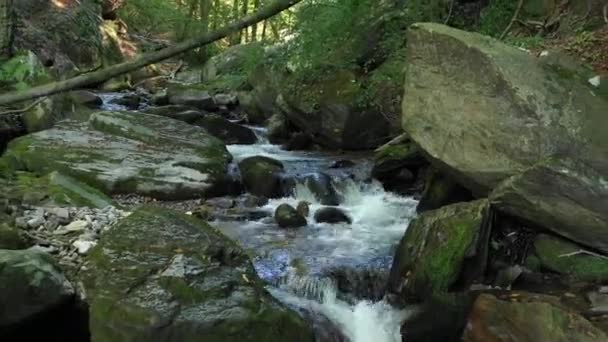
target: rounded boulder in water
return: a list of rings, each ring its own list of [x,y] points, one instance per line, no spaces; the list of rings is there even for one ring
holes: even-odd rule
[[[315,211],[314,218],[317,223],[328,223],[332,224],[337,223],[346,223],[351,224],[352,220],[349,216],[340,209],[336,207],[325,207]]]
[[[310,203],[306,201],[300,201],[297,206],[296,208],[297,212],[301,214],[302,216],[306,217],[309,215],[310,209]]]
[[[305,217],[300,214],[297,210],[290,205],[285,203],[278,206],[276,210],[274,216],[276,223],[282,228],[296,228],[306,226],[307,222]]]

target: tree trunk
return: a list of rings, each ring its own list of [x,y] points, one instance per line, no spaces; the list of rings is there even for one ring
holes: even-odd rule
[[[0,0],[0,60],[6,60],[12,56],[13,49],[14,27],[14,23],[13,0]]]
[[[251,29],[251,41],[255,42],[257,40],[258,30],[258,25],[257,23],[253,25]],[[254,11],[257,11],[260,6],[260,0],[254,0],[253,3],[253,7]]]
[[[138,69],[145,66],[161,61],[221,39],[263,20],[269,18],[298,3],[303,0],[277,0],[255,13],[230,24],[216,31],[187,40],[170,47],[157,51],[141,55],[134,60],[116,65],[94,72],[82,75],[63,81],[56,82],[28,89],[24,91],[12,92],[0,95],[0,106],[50,95],[87,86],[99,84],[112,78]]]
[[[248,42],[248,32],[247,27],[240,31],[241,38],[240,36],[240,42]],[[244,17],[247,15],[248,11],[248,7],[249,3],[248,0],[242,0],[243,2],[242,12],[241,13],[242,17]],[[243,37],[243,33],[244,35],[244,40]]]
[[[233,16],[233,20],[236,22],[239,18],[239,0],[233,0],[232,11]],[[230,38],[230,46],[240,44],[241,35],[240,34],[240,30],[239,32],[235,32]]]
[[[201,32],[203,35],[208,33],[210,25],[209,24],[211,5],[211,0],[200,0],[199,8],[200,12],[200,19],[202,22],[202,30]],[[206,62],[207,58],[208,58],[207,53],[207,46],[201,46],[199,50],[199,55],[202,63]]]

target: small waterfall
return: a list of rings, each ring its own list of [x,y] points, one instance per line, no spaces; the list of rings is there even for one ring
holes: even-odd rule
[[[378,302],[360,301],[352,304],[339,299],[336,287],[330,279],[318,279],[294,276],[285,280],[281,286],[270,289],[271,293],[285,303],[301,310],[315,312],[324,316],[330,321],[352,342],[401,342],[400,328],[402,323],[408,316],[408,311],[396,309],[383,300]]]

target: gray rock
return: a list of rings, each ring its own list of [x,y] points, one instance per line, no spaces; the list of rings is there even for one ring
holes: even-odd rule
[[[315,213],[314,216],[315,221],[319,223],[329,223],[333,224],[338,223],[344,223],[351,224],[352,220],[349,216],[340,209],[336,207],[326,207],[318,209]]]
[[[277,207],[274,214],[274,218],[277,224],[282,228],[296,228],[306,226],[307,222],[305,217],[300,214],[295,208],[288,204],[282,204]]]
[[[169,103],[176,105],[182,105],[195,107],[195,108],[208,111],[213,111],[217,110],[217,105],[213,97],[207,91],[194,89],[170,89],[168,93]]]

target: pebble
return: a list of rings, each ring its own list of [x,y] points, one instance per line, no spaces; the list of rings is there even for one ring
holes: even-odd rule
[[[91,249],[97,245],[97,242],[95,241],[75,240],[72,244],[76,249],[77,247],[78,254],[82,255],[86,255]]]

